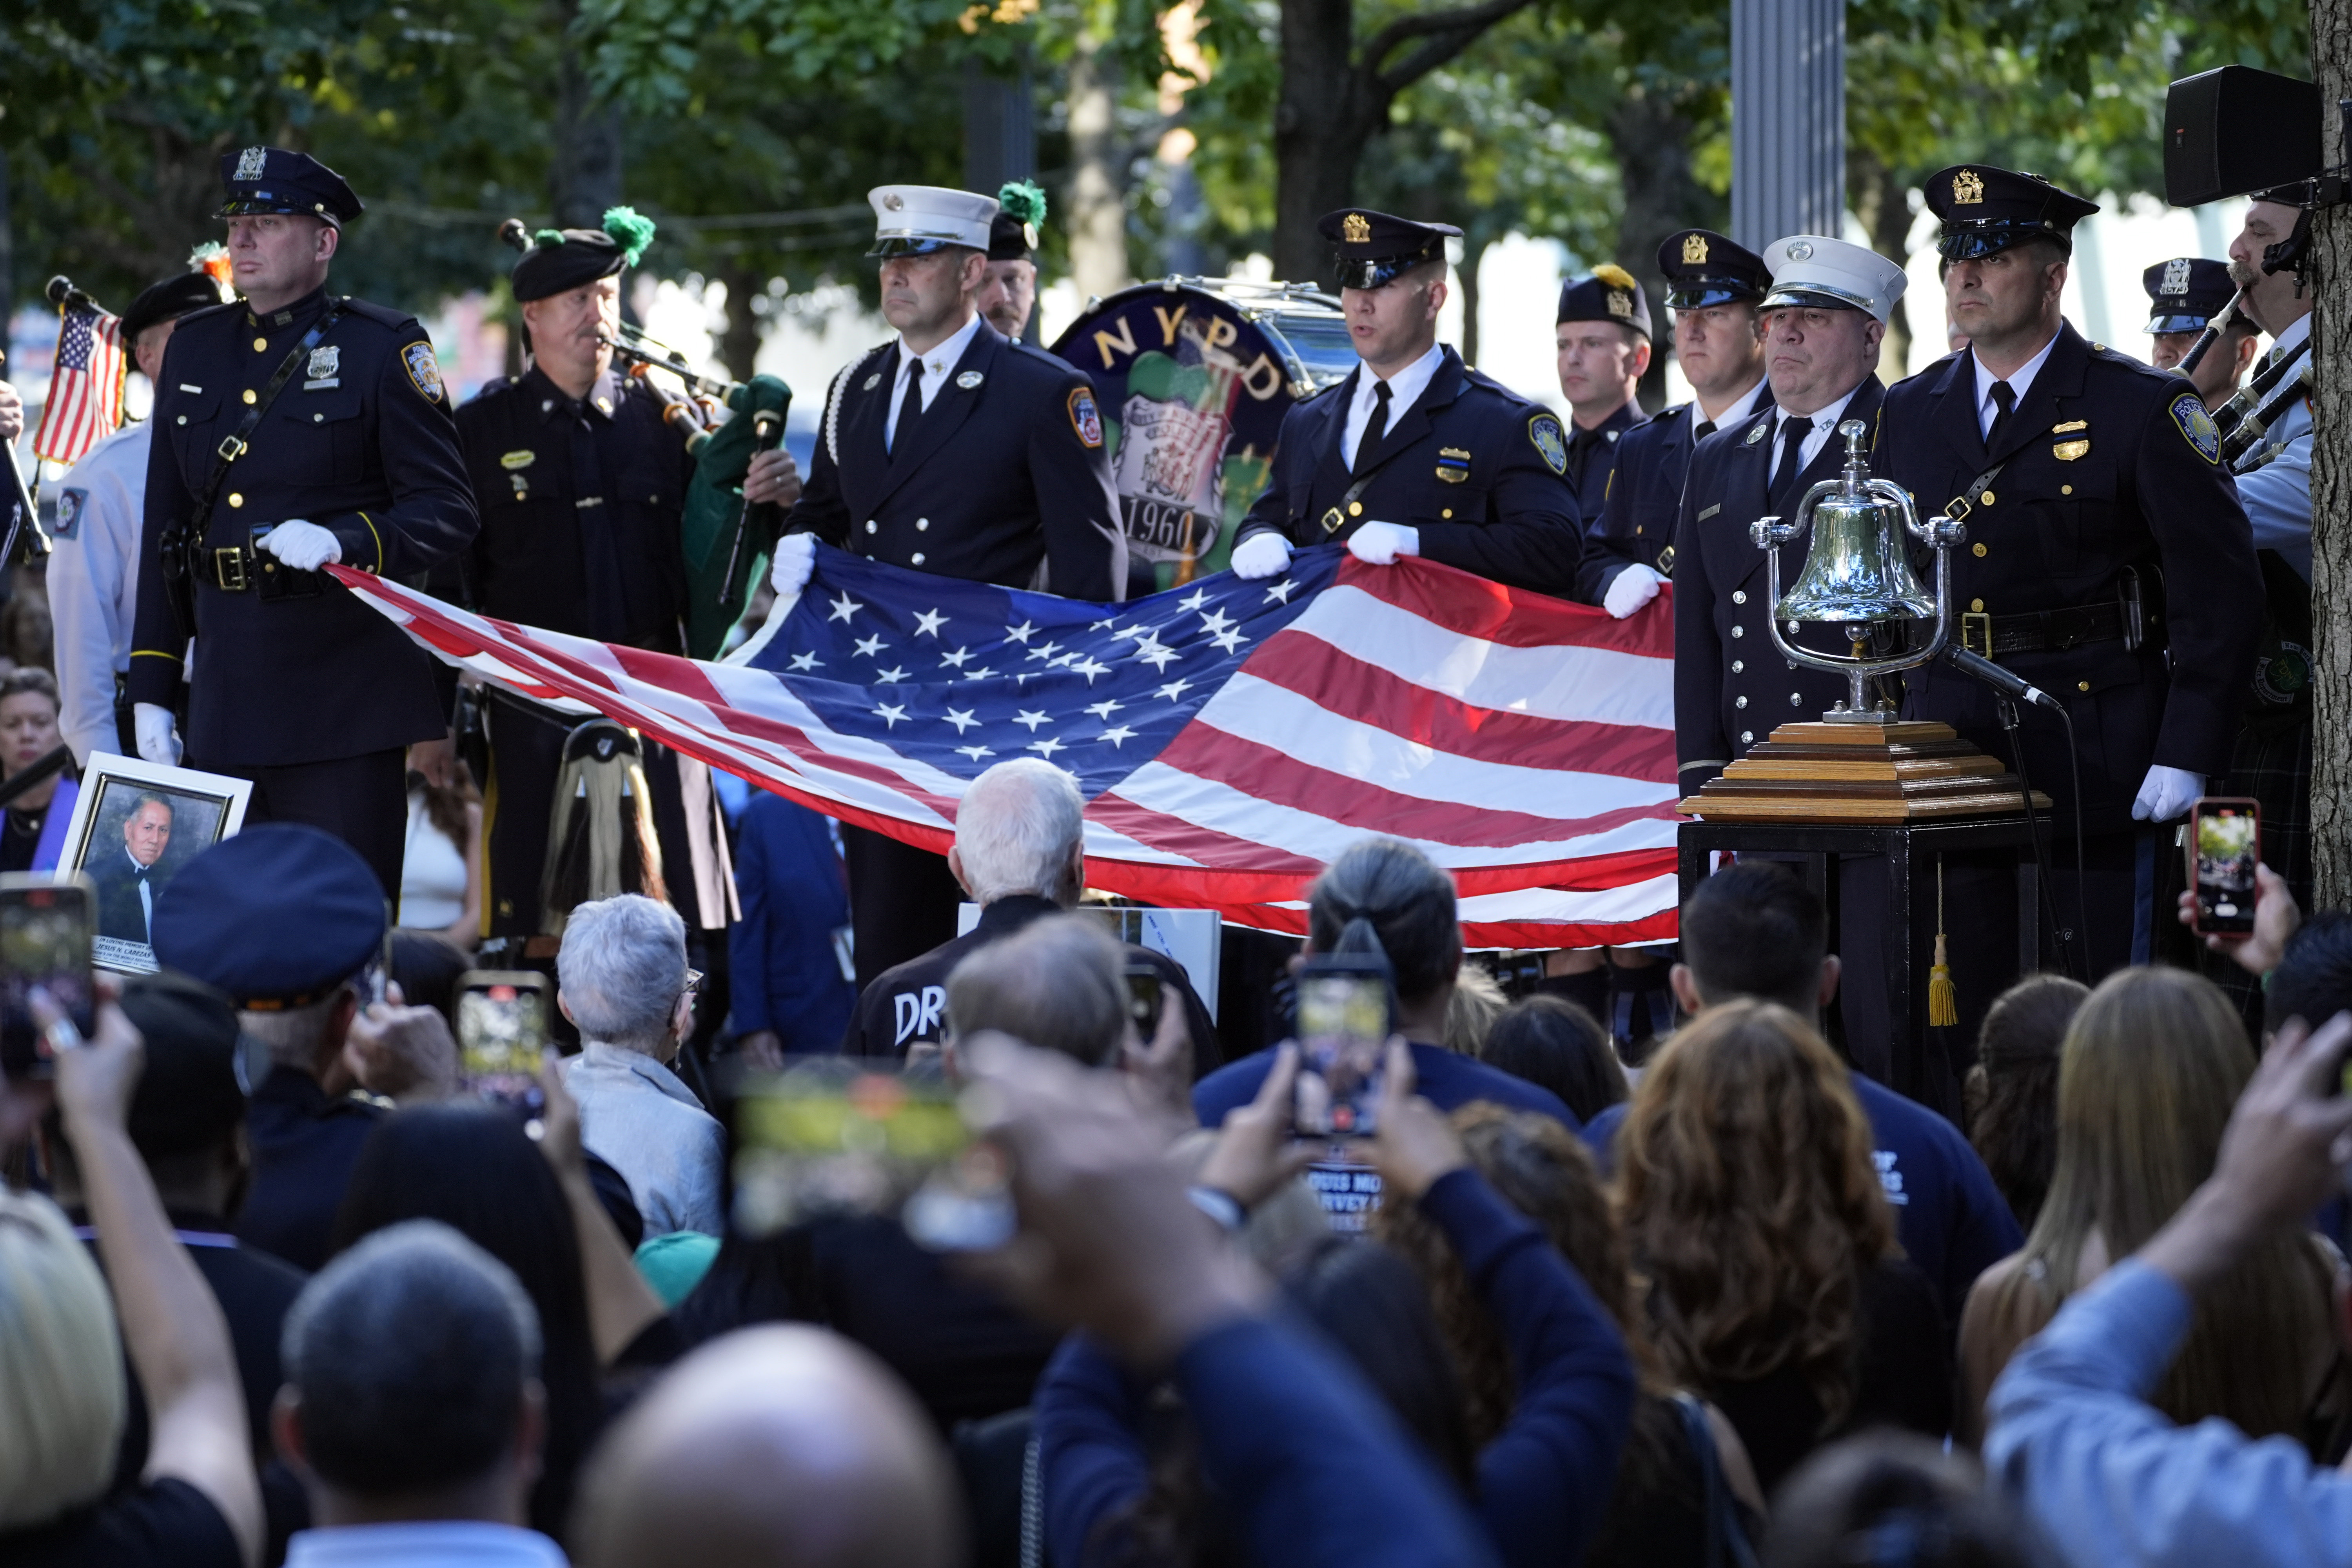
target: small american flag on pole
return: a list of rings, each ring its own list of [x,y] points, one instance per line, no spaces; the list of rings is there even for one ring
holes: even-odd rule
[[[86,303],[69,302],[60,306],[60,329],[50,386],[33,443],[37,457],[63,465],[71,465],[121,426],[123,413],[123,389],[127,369],[118,318]]]
[[[604,714],[770,790],[926,848],[946,849],[961,790],[996,760],[1041,755],[1076,774],[1085,797],[1088,884],[1160,906],[1208,908],[1264,930],[1303,931],[1307,884],[1349,845],[1372,833],[1410,840],[1454,875],[1472,946],[1531,948],[1665,940],[1675,935],[1676,891],[1670,595],[1625,621],[1415,558],[1372,567],[1332,545],[1301,552],[1280,580],[1247,582],[1224,573],[1124,605],[1096,605],[901,570],[823,546],[808,587],[728,662],[702,663],[539,631],[464,613],[396,584],[337,566],[334,574],[441,658],[530,700]]]

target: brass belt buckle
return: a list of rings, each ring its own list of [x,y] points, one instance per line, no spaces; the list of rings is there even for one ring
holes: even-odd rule
[[[1675,547],[1669,543],[1657,554],[1655,569],[1663,576],[1671,578],[1674,567],[1675,553]]]
[[[1988,613],[1964,612],[1961,616],[1961,642],[1964,649],[1988,658],[1993,658],[1991,617]]]
[[[234,434],[221,441],[216,450],[216,455],[223,462],[235,462],[247,448],[247,443]]]
[[[215,548],[212,553],[216,584],[223,592],[246,592],[250,585],[246,570],[243,546]]]
[[[1346,520],[1340,509],[1336,507],[1328,510],[1320,521],[1322,528],[1327,534],[1335,532],[1345,524]]]

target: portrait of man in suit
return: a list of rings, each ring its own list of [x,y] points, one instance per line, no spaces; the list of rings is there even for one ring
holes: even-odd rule
[[[163,793],[150,790],[139,793],[121,823],[119,841],[94,847],[84,868],[99,892],[97,935],[149,945],[152,914],[165,881],[162,868],[172,840],[175,812],[172,800]]]

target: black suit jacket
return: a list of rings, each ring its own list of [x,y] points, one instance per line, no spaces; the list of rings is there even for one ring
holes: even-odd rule
[[[150,944],[149,915],[139,896],[140,881],[133,869],[127,851],[120,842],[101,847],[82,868],[98,890],[96,935]],[[151,900],[160,900],[163,886],[159,880],[152,889]]]
[[[1675,715],[1679,784],[1686,794],[1696,790],[1784,721],[1813,720],[1847,694],[1843,678],[1795,665],[1779,653],[1769,637],[1766,554],[1748,539],[1749,525],[1767,511],[1776,407],[1769,400],[1748,421],[1719,428],[1696,447],[1684,489],[1675,540]],[[1860,384],[1838,419],[1864,421],[1879,437],[1885,390],[1874,374]],[[1801,474],[1798,490],[1837,477],[1844,462],[1845,444],[1833,431]],[[1852,646],[1834,626],[1804,624],[1792,640],[1811,651],[1847,655]],[[1807,534],[1778,547],[1783,595],[1798,581],[1811,541]]]
[[[1952,554],[1954,612],[1975,609],[1996,617],[2116,602],[2126,568],[2137,572],[2146,605],[2163,605],[2163,629],[2135,652],[2113,638],[2068,649],[2000,655],[1998,661],[2067,704],[2079,752],[2086,832],[2126,827],[2132,802],[2152,763],[2215,776],[2226,773],[2261,637],[2264,588],[2248,523],[2230,474],[2200,447],[2204,411],[2187,380],[2088,342],[2064,324],[2054,346],[2011,416],[1998,450],[1986,450],[1978,417],[1972,354],[1950,355],[1887,394],[1880,471],[1911,491],[1923,518],[1937,512],[1996,461],[2004,465],[1965,519],[1969,540]],[[1946,721],[1993,756],[2013,762],[1989,690],[1941,662],[1907,674],[1906,716]],[[2063,726],[2030,709],[2021,729],[2031,783],[2057,800],[2062,821],[2069,820],[2074,794]]]
[[[1454,349],[1445,347],[1442,363],[1420,397],[1377,439],[1368,429],[1356,471],[1380,465],[1351,510],[1330,521],[1354,482],[1341,453],[1349,411],[1362,369],[1285,414],[1268,486],[1244,518],[1235,543],[1265,531],[1281,533],[1297,548],[1347,540],[1366,521],[1380,521],[1418,529],[1421,555],[1491,579],[1563,597],[1574,595],[1581,532],[1575,492],[1567,479],[1567,438],[1559,417],[1464,364]]]
[[[1577,496],[1580,512],[1588,526],[1601,515],[1615,468],[1622,457],[1624,437],[1651,421],[1637,401],[1629,401],[1591,430],[1581,429],[1571,421],[1567,424],[1569,460],[1567,475]]]
[[[831,385],[811,473],[785,526],[861,554],[909,569],[1099,602],[1122,600],[1128,583],[1126,540],[1092,384],[1080,371],[1055,356],[1008,341],[983,321],[907,441],[895,451],[885,447],[884,431],[899,363],[897,342],[879,346],[844,370]]]

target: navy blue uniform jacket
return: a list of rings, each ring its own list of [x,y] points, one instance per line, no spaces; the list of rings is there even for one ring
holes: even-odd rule
[[[1749,525],[1767,511],[1769,472],[1775,450],[1775,406],[1769,399],[1748,421],[1718,429],[1697,446],[1683,491],[1675,541],[1675,720],[1679,788],[1693,793],[1784,721],[1815,720],[1848,692],[1843,677],[1795,665],[1778,652],[1769,637],[1766,554],[1749,540]],[[1833,431],[1801,473],[1798,491],[1838,476],[1845,459],[1845,443]],[[1855,391],[1838,421],[1862,420],[1878,434],[1885,388],[1872,375]],[[1852,645],[1833,624],[1801,624],[1792,641],[1810,650],[1845,656]],[[1782,594],[1797,584],[1811,541],[1808,533],[1779,547]],[[1874,456],[1874,472],[1885,475],[1885,459]]]
[[[735,874],[742,918],[730,931],[730,1001],[735,1033],[775,1030],[787,1055],[815,1055],[835,1050],[850,1020],[856,989],[840,972],[832,932],[850,921],[845,873],[821,814],[765,792],[755,792],[740,820],[735,850]]]
[[[896,341],[872,351],[844,370],[832,384],[806,487],[787,519],[786,532],[808,531],[835,545],[899,567],[1098,602],[1123,600],[1128,579],[1125,542],[1095,393],[1084,374],[1057,357],[1006,340],[983,321],[908,440],[886,450],[883,434],[899,361]]]
[[[1640,563],[1672,577],[1674,539],[1683,489],[1695,446],[1696,404],[1676,405],[1624,432],[1615,446],[1612,470],[1601,504],[1588,509],[1589,521],[1577,597],[1599,605],[1613,582],[1628,564]]]
[[[348,299],[320,344],[288,381],[225,478],[204,542],[210,549],[246,544],[252,528],[300,518],[336,534],[342,564],[390,577],[418,578],[467,546],[478,524],[447,397],[425,331],[412,316]],[[444,735],[446,722],[426,653],[389,620],[323,574],[318,595],[264,604],[257,591],[225,592],[205,571],[194,590],[198,646],[186,742],[191,765],[280,766],[360,756]],[[240,302],[182,316],[166,351],[154,407],[129,693],[134,701],[170,706],[182,676],[182,648],[157,562],[163,530],[193,512],[222,445],[247,414],[246,395],[257,395],[329,303],[323,289],[260,321]]]
[[[1623,437],[1650,421],[1637,402],[1628,401],[1600,424],[1588,431],[1570,422],[1565,427],[1568,437],[1568,477],[1578,500],[1580,513],[1589,529],[1601,514],[1616,466],[1622,460]]]
[[[1449,346],[1423,393],[1378,441],[1368,428],[1357,469],[1381,465],[1350,510],[1327,528],[1327,515],[1340,505],[1354,481],[1340,454],[1349,408],[1362,370],[1288,410],[1279,434],[1270,482],[1239,526],[1236,543],[1262,531],[1279,532],[1297,548],[1347,540],[1365,521],[1381,521],[1418,529],[1421,555],[1485,577],[1563,597],[1573,595],[1580,551],[1580,511],[1567,473],[1567,441],[1558,417],[1464,363]]]
[[[2147,768],[2155,763],[2217,777],[2226,773],[2258,649],[2264,606],[2263,576],[2232,478],[2197,444],[2203,410],[2185,379],[2089,343],[2063,323],[2054,347],[2012,414],[1999,451],[1986,451],[1977,415],[1974,361],[1968,352],[1948,357],[1888,393],[1879,472],[1910,490],[1923,518],[1937,512],[1995,461],[2005,464],[1965,519],[1969,540],[1953,553],[1953,607],[1999,617],[2116,602],[2125,570],[2137,569],[2148,610],[2163,605],[2164,628],[2135,652],[2115,638],[2065,649],[1998,655],[1998,661],[2067,704],[2079,752],[2085,832],[2123,830]],[[1945,721],[1992,756],[2013,761],[1988,689],[1940,662],[1906,675],[1906,717]],[[2073,796],[2063,726],[2030,711],[2020,730],[2032,785],[2051,795],[2067,823]]]

